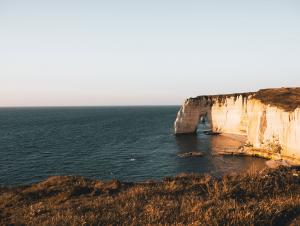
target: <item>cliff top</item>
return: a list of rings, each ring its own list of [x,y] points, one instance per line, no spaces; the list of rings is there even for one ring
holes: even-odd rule
[[[262,89],[257,92],[254,94],[254,98],[259,100],[265,104],[269,104],[283,109],[287,111],[293,111],[298,107],[300,107],[300,89],[299,87],[297,88],[280,88],[266,89]]]
[[[199,96],[195,98],[189,98],[192,100],[196,100],[202,98],[217,98],[219,102],[225,101],[224,100],[224,98],[228,98],[232,97],[237,98],[238,96],[242,96],[246,98],[251,97],[260,100],[262,103],[267,104],[278,107],[286,111],[293,111],[298,107],[300,107],[300,87],[291,88],[287,88],[283,87],[284,88],[276,88],[262,89],[256,92],[235,93],[231,94],[211,95],[207,95]]]

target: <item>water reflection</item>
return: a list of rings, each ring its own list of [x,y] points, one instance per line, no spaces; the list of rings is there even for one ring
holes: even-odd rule
[[[184,135],[176,136],[176,142],[179,149],[179,152],[182,153],[194,151],[201,151],[199,150],[198,149],[198,139],[197,135],[191,134],[188,134]]]
[[[241,156],[228,156],[220,155],[219,153],[225,150],[228,151],[235,151],[245,142],[245,138],[240,136],[230,135],[207,135],[198,130],[198,134],[175,136],[177,147],[177,154],[180,154],[188,152],[200,152],[204,154],[202,157],[197,156],[197,157],[180,158],[180,157],[177,158],[178,172],[207,172],[211,173],[215,175],[222,175],[226,173],[235,172],[239,172],[251,170],[260,170],[265,168],[265,160],[260,158],[249,157]]]
[[[214,154],[218,154],[218,153],[226,151],[231,152],[237,151],[244,143],[245,145],[246,138],[242,136],[225,134],[223,135],[219,135],[215,136],[213,135],[205,138],[210,140],[210,145],[211,153]]]

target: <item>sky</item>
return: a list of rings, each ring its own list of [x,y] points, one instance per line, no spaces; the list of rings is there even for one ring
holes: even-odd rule
[[[35,0],[0,0],[0,106],[83,106],[118,105],[180,105],[186,98],[198,95],[253,91],[263,88],[273,87],[300,86],[300,0],[238,0],[234,1],[214,0],[147,0],[109,0],[103,1],[79,0]]]

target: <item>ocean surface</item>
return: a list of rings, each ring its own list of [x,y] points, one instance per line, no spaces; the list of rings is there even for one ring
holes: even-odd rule
[[[234,149],[241,145],[241,141],[225,136],[215,136],[203,134],[206,125],[200,125],[198,135],[173,136],[173,125],[179,106],[167,107],[78,107],[56,108],[0,108],[0,185],[16,185],[29,184],[43,180],[52,175],[78,175],[90,178],[105,179],[119,179],[125,181],[141,181],[151,179],[161,179],[165,176],[171,176],[183,172],[204,172],[219,175],[226,173],[260,169],[265,167],[265,160],[258,158],[215,155],[218,151],[226,149]],[[203,157],[197,157],[181,158],[178,154],[192,151],[205,153]]]

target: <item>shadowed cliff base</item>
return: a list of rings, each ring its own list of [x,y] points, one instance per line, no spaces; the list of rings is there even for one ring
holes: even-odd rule
[[[278,163],[281,162],[285,165],[292,166],[299,166],[300,168],[300,159],[294,157],[282,155],[279,153],[274,152],[274,150],[273,150],[254,148],[246,144],[234,150],[226,150],[226,149],[218,151],[217,153],[214,153],[214,155],[223,155],[242,156],[249,156],[263,158],[265,159],[277,161]]]
[[[162,224],[197,225],[280,225],[289,224],[300,212],[300,168],[293,168],[281,167],[274,170],[264,170],[260,172],[250,172],[238,175],[228,175],[221,178],[216,178],[209,175],[191,174],[182,174],[175,177],[166,177],[162,182],[150,181],[142,183],[123,183],[115,180],[106,182],[78,177],[62,176],[51,177],[45,181],[33,185],[13,188],[4,187],[0,189],[0,225],[7,225],[129,225]]]

